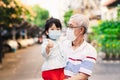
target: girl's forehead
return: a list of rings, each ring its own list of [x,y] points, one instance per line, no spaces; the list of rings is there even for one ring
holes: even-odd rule
[[[49,28],[59,28],[54,24],[51,24],[53,25]]]

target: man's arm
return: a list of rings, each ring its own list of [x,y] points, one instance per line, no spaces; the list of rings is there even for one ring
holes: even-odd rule
[[[87,80],[89,76],[90,75],[88,75],[84,73],[79,73],[75,75],[70,78],[64,80]]]

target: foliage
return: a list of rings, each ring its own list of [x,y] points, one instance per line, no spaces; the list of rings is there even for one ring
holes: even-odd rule
[[[31,27],[29,26],[21,26],[22,24],[22,22],[24,22],[26,18],[26,14],[29,14],[31,17],[35,15],[34,14],[32,10],[31,11],[30,7],[28,7],[22,4],[20,0],[0,0],[0,30],[2,35],[3,33],[2,37],[4,40],[11,39],[11,38],[13,35],[14,33],[14,37],[16,35],[20,35],[21,30],[25,29],[25,27]]]
[[[70,10],[66,12],[64,16],[64,22],[66,26],[68,21],[69,20],[71,15],[73,14],[73,10]]]
[[[99,22],[101,23],[97,26],[94,26],[93,28],[93,32],[94,34],[93,39],[96,39],[98,43],[98,46],[101,47],[101,50],[106,53],[113,53],[114,54],[119,52],[120,54],[120,45],[119,47],[120,43],[120,21],[114,21],[110,20],[112,21],[105,21]]]
[[[118,5],[118,11],[117,12],[118,20],[120,20],[120,5]]]
[[[34,11],[35,15],[33,18],[35,19],[31,19],[31,15],[29,14],[27,14],[27,21],[28,21],[34,24],[35,25],[40,26],[38,27],[43,27],[46,21],[46,18],[47,20],[49,16],[49,12],[46,10],[41,8],[37,5],[33,6],[32,10]]]
[[[4,25],[6,27],[12,27],[15,25],[13,24],[17,24],[21,23],[22,19],[23,21],[22,15],[24,15],[28,12],[29,12],[25,7],[25,6],[21,4],[19,0],[1,0],[0,3],[0,14],[3,14],[1,15],[0,16],[0,25]]]

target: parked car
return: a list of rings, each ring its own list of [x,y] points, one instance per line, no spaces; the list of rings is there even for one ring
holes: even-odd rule
[[[35,43],[39,42],[38,41],[38,38],[36,37],[34,38],[33,38]]]
[[[38,39],[36,38],[31,38],[27,39],[18,39],[17,42],[19,46],[19,48],[27,48],[25,47],[30,46],[34,44],[35,44]]]
[[[14,52],[18,49],[18,45],[17,41],[13,40],[6,40],[8,41],[4,41],[3,44],[3,52],[8,52],[13,51]]]
[[[19,46],[19,48],[26,48],[28,45],[29,44],[25,41],[27,40],[22,39],[18,39],[17,42]]]
[[[31,39],[25,39],[26,42],[28,46],[30,46],[34,44],[35,42],[33,38],[29,38]]]

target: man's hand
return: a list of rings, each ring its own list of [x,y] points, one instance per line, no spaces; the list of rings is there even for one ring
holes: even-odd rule
[[[69,78],[67,79],[63,79],[66,80],[77,80],[75,79]]]
[[[67,79],[63,79],[66,80],[87,80],[89,76],[89,75],[83,73],[79,73]]]

